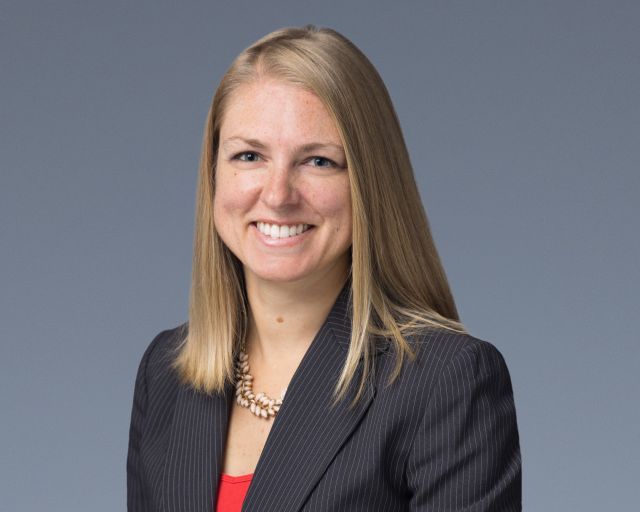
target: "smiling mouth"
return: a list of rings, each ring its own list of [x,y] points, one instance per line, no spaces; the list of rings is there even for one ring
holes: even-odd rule
[[[281,239],[295,237],[313,228],[313,225],[307,224],[283,225],[272,224],[261,222],[254,222],[253,225],[263,234],[273,239]]]

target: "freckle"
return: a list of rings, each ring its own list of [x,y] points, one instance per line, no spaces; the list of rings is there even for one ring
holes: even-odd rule
[[[277,317],[276,320],[276,322],[281,323],[285,322],[283,321],[285,320],[281,317]]]

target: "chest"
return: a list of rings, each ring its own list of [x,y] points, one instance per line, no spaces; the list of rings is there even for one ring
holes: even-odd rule
[[[403,477],[407,452],[415,433],[406,424],[416,422],[410,416],[418,413],[408,393],[393,393],[394,386],[380,391],[374,399],[367,393],[355,408],[349,409],[344,401],[334,408],[317,404],[326,402],[333,388],[332,381],[320,390],[311,387],[306,393],[290,393],[286,404],[274,421],[255,417],[250,411],[232,403],[217,396],[209,397],[181,388],[172,407],[166,401],[150,402],[141,444],[142,474],[146,482],[145,491],[153,510],[179,510],[187,502],[193,505],[189,510],[208,510],[217,493],[215,483],[221,472],[235,476],[253,474],[260,462],[260,477],[251,481],[248,504],[252,510],[299,510],[322,511],[355,509],[377,511],[404,510],[404,505],[394,509],[394,502],[402,503],[407,491]]]
[[[233,476],[250,474],[254,472],[270,432],[274,419],[265,419],[257,417],[247,409],[233,404],[231,408],[226,439],[222,472]]]

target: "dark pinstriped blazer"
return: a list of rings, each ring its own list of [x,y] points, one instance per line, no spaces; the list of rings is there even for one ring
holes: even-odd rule
[[[351,411],[343,401],[334,409],[328,408],[333,388],[346,357],[350,333],[348,282],[293,376],[258,463],[242,511],[292,512],[297,511],[521,511],[521,456],[510,374],[501,353],[490,343],[465,335],[434,328],[409,339],[419,350],[417,361],[406,364],[399,378],[391,386],[385,387],[394,363],[393,348],[381,341],[375,354],[376,370],[363,398]],[[128,511],[213,512],[225,443],[228,412],[234,400],[233,386],[228,386],[224,394],[207,396],[180,385],[169,367],[171,350],[184,335],[187,324],[159,333],[142,356],[135,384],[127,464]],[[346,400],[354,396],[358,374]]]

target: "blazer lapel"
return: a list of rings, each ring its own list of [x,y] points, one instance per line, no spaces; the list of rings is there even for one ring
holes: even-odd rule
[[[244,511],[298,511],[340,448],[359,423],[375,395],[375,387],[370,381],[361,399],[353,409],[348,407],[355,394],[361,373],[360,367],[344,400],[330,408],[333,390],[347,355],[351,335],[350,284],[348,280],[338,297],[330,313],[306,353],[288,386],[283,404],[275,419],[257,466],[243,505]],[[223,394],[208,395],[194,391],[186,386],[180,386],[174,412],[164,466],[161,495],[161,511],[166,512],[210,512],[214,510],[227,433],[229,410],[234,401],[234,384],[228,384]],[[387,345],[379,345],[376,353],[386,350]]]
[[[363,417],[375,395],[375,388],[370,380],[363,396],[354,408],[349,409],[349,405],[356,392],[361,374],[362,362],[345,400],[339,402],[334,408],[330,408],[333,390],[346,359],[351,330],[351,316],[349,310],[349,280],[338,297],[327,319],[317,334],[290,382],[282,406],[275,419],[257,466],[243,505],[242,511],[267,511],[292,512],[300,509],[338,451]]]
[[[232,402],[233,384],[227,384],[224,394],[207,395],[193,390],[186,386],[181,386],[177,398],[170,435],[170,439],[166,455],[162,487],[163,493],[161,510],[165,512],[212,512],[215,507],[214,499],[217,495],[218,477],[222,466],[229,414],[229,407]]]

